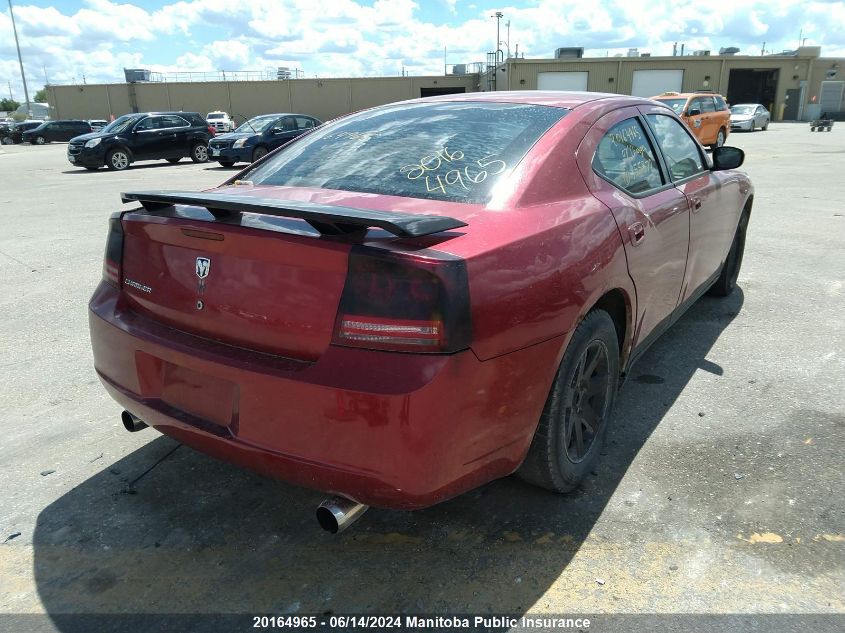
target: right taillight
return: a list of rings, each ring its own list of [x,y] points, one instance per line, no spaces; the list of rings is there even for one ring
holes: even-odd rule
[[[469,347],[471,337],[469,293],[465,261],[439,254],[435,257],[424,257],[354,246],[350,253],[347,277],[338,310],[333,337],[333,344],[382,350],[433,353],[450,353]]]
[[[123,233],[121,220],[122,212],[116,212],[111,215],[109,221],[109,229],[104,257],[103,268],[103,279],[108,282],[120,288],[121,282],[121,274],[123,250]]]

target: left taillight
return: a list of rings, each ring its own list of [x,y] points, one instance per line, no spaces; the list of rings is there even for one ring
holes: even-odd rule
[[[361,246],[353,246],[349,258],[346,282],[339,304],[333,337],[333,344],[379,350],[430,353],[451,353],[467,348],[471,339],[470,304],[465,261],[444,254],[428,257],[412,254],[380,251]]]
[[[208,129],[209,132],[212,137],[215,136],[217,131],[215,127],[210,125],[209,124]]]
[[[124,237],[121,220],[122,212],[116,212],[111,215],[109,221],[109,229],[107,239],[103,265],[103,280],[120,288]]]

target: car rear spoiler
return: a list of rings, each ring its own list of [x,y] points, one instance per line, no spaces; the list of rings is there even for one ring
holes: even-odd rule
[[[399,237],[418,237],[467,226],[465,222],[450,217],[361,209],[308,202],[209,192],[166,191],[122,192],[121,197],[124,203],[138,201],[147,211],[154,212],[178,204],[205,207],[218,219],[245,212],[282,217],[302,219],[323,235],[344,235],[363,231],[370,227],[381,228]]]

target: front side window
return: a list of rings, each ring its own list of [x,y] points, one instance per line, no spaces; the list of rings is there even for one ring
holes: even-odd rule
[[[593,160],[593,167],[597,173],[618,187],[636,195],[660,187],[664,184],[653,150],[640,124],[634,117],[617,124],[609,130],[600,142]]]
[[[257,184],[321,188],[460,202],[483,203],[489,200],[494,186],[506,178],[538,139],[567,113],[566,109],[544,106],[500,103],[449,102],[389,105],[348,116],[302,137],[244,177]]]
[[[675,181],[681,180],[704,171],[704,164],[697,144],[687,132],[684,124],[670,116],[650,114],[646,117],[665,158],[671,179]]]
[[[135,128],[135,131],[147,131],[157,129],[160,127],[159,122],[159,117],[147,117],[138,123]]]

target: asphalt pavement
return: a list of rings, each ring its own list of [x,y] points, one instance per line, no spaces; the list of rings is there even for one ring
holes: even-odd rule
[[[427,510],[412,513],[371,509],[351,530],[335,537],[319,530],[313,512],[324,495],[271,480],[206,457],[153,431],[127,434],[119,421],[120,408],[106,395],[93,370],[87,325],[86,303],[100,277],[108,214],[120,208],[119,192],[127,190],[208,188],[235,172],[212,164],[142,163],[125,172],[90,172],[69,166],[63,145],[5,147],[0,157],[0,591],[0,614],[35,614],[16,630],[74,631],[67,614],[243,613],[258,614],[430,613],[595,614],[631,613],[802,614],[845,614],[845,127],[812,134],[806,124],[772,124],[767,132],[733,133],[727,141],[747,151],[745,167],[757,188],[738,291],[727,299],[703,298],[639,361],[621,392],[602,465],[579,492],[558,497],[509,477]]]

